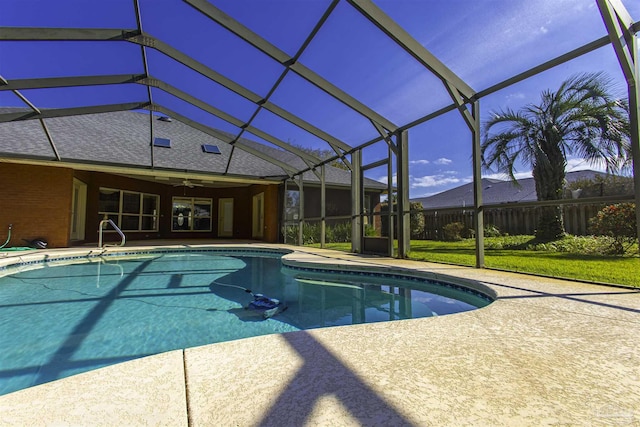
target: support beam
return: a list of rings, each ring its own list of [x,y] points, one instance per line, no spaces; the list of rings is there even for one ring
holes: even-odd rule
[[[154,128],[154,121],[153,114],[149,113],[149,145],[151,166],[153,169],[155,165]],[[139,4],[139,0],[133,0],[133,4],[135,13],[138,32],[143,33],[142,22]],[[140,47],[141,55],[144,71],[144,76],[149,77],[149,70],[146,52],[146,47],[141,45]],[[152,91],[150,86],[146,86],[148,100],[150,105],[154,105]]]
[[[398,258],[407,258],[410,250],[410,212],[409,189],[408,131],[403,131],[397,135],[397,149],[398,153],[396,157],[397,165],[396,164],[397,182],[397,205],[398,213],[397,218],[398,240]]]
[[[387,176],[388,208],[387,212],[388,220],[387,222],[388,226],[388,253],[390,257],[394,257],[394,242],[395,238],[394,223],[394,203],[393,196],[394,192],[393,181],[393,162],[391,161],[394,157],[398,158],[396,153],[395,155],[389,144],[388,151],[388,156],[389,160],[387,163]]]
[[[482,198],[481,151],[481,139],[480,108],[479,101],[474,101],[472,113],[473,122],[468,124],[472,125],[472,151],[473,173],[474,207],[475,219],[474,224],[475,238],[476,268],[484,268],[485,264],[484,257],[484,210]]]
[[[385,129],[381,127],[381,126],[374,122],[372,122],[372,123],[380,135],[387,144],[392,151],[397,155],[397,148],[392,139],[391,135],[385,131]]]
[[[140,102],[116,104],[93,106],[41,110],[40,113],[29,111],[6,113],[0,114],[0,123],[6,122],[28,120],[51,118],[67,116],[102,113],[120,111],[125,111],[139,109],[143,109],[149,106],[149,102]]]
[[[299,191],[299,209],[298,232],[298,245],[303,247],[304,243],[304,221],[305,217],[304,215],[305,211],[304,206],[304,193],[303,176],[302,174],[298,177],[298,181],[297,183]]]
[[[17,79],[6,81],[6,83],[0,82],[0,91],[51,88],[81,86],[87,86],[106,85],[135,83],[145,78],[145,74],[123,74],[119,75],[91,76],[58,77],[50,78]]]
[[[266,102],[261,106],[265,109],[288,121],[298,127],[325,141],[330,145],[345,151],[349,151],[354,147],[352,147],[315,126],[296,116],[282,108],[270,102]]]
[[[543,72],[605,46],[610,43],[609,37],[605,36],[569,52],[503,81],[482,90],[472,97],[472,100],[481,98],[518,83]],[[427,122],[452,111],[458,108],[457,103],[452,103],[435,111],[402,126],[398,127],[398,131],[407,130]],[[362,149],[384,139],[381,137],[377,137],[361,144],[355,147],[355,149]],[[634,24],[633,31],[636,32],[640,31],[640,21]]]
[[[150,77],[142,79],[136,82],[138,83],[158,88],[180,99],[230,123],[235,126],[240,127],[271,143],[300,157],[305,160],[312,162],[314,165],[321,162],[321,159],[303,151],[259,129],[249,126],[239,119],[181,90],[158,79]]]
[[[353,149],[349,145],[319,129],[298,117],[290,113],[274,104],[265,101],[261,96],[238,84],[207,66],[165,43],[145,34],[127,38],[127,41],[153,48],[164,54],[170,58],[180,63],[241,96],[255,104],[259,105],[295,125],[316,136],[330,144],[343,150],[347,151]]]
[[[135,35],[140,34],[137,29],[111,29],[89,28],[53,28],[31,27],[0,27],[0,40],[9,41],[112,41],[125,40]]]
[[[287,206],[288,197],[287,199],[288,191],[288,179],[285,179],[284,182],[283,190],[282,207],[281,228],[283,231],[282,235],[282,239],[285,244],[288,244],[287,237],[286,223],[287,219],[287,212],[288,204]]]
[[[156,105],[151,110],[161,112],[185,124],[212,136],[221,141],[230,144],[233,139],[228,135],[183,116],[176,112],[162,106]],[[233,146],[256,156],[281,168],[290,176],[294,175],[298,171],[290,165],[265,154],[260,151],[239,142],[237,142]]]
[[[297,62],[297,57],[291,57],[286,53],[260,36],[205,0],[183,0],[214,21],[284,66],[288,68],[303,78],[353,110],[391,131],[395,131],[398,127],[390,121],[348,94],[302,64]],[[322,21],[326,20],[339,1],[334,0],[329,7]]]
[[[361,189],[362,185],[362,172],[361,168],[362,162],[362,152],[359,150],[352,152],[351,159],[352,168],[351,173],[351,192],[352,214],[351,252],[358,253],[362,253],[362,220],[361,216],[362,210]]]
[[[383,32],[400,46],[407,52],[444,82],[448,82],[458,89],[463,96],[467,99],[471,99],[476,92],[425,48],[400,26],[395,22],[370,0],[347,0],[351,5],[373,23]]]
[[[60,155],[55,144],[51,134],[43,119],[39,119],[40,124],[54,153],[54,155],[57,161],[61,161],[62,160]]]
[[[52,150],[57,161],[62,161],[61,157],[58,151],[52,136],[43,118],[39,118],[38,120],[49,143]],[[34,105],[18,90],[14,90],[13,93],[17,96],[26,104],[32,109],[32,111],[38,114],[41,114],[41,110],[40,110]],[[0,81],[7,81],[0,77]]]
[[[321,196],[320,201],[321,229],[321,233],[320,242],[321,248],[325,248],[326,244],[326,194],[325,165],[320,166]]]
[[[627,82],[630,117],[630,141],[632,150],[633,164],[635,206],[637,239],[640,245],[640,59],[638,53],[638,42],[633,21],[621,2],[614,0],[597,0],[601,15],[609,33],[610,39]]]

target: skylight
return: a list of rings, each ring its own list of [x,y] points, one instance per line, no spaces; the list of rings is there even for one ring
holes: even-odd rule
[[[221,152],[218,147],[217,145],[207,144],[202,144],[202,151],[205,153],[217,154],[221,154]]]
[[[155,138],[153,144],[156,148],[157,147],[171,148],[171,143],[170,139],[162,138]]]

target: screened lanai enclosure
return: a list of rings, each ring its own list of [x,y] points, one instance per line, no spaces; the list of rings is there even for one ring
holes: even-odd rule
[[[260,185],[278,189],[277,203],[262,202],[256,191],[247,193],[246,210],[265,209],[277,217],[278,240],[301,245],[310,226],[318,233],[313,242],[324,246],[339,226],[346,231],[353,252],[372,252],[407,258],[412,239],[436,237],[447,221],[465,223],[475,241],[475,265],[484,267],[486,225],[529,222],[524,212],[560,204],[568,213],[565,221],[585,224],[591,205],[622,201],[635,202],[636,223],[640,226],[640,175],[638,42],[640,3],[629,0],[436,1],[370,0],[82,0],[4,0],[0,17],[0,159],[4,168],[42,167],[19,178],[22,184],[54,168],[64,168],[75,183],[91,172],[177,188],[166,215],[172,218],[172,232],[187,226],[192,232],[212,217],[216,199],[203,192]],[[565,188],[571,196],[550,202],[526,199],[523,194],[509,200],[484,200],[483,193],[508,180],[482,164],[483,125],[496,110],[513,111],[537,101],[541,92],[554,89],[573,74],[606,73],[621,100],[628,98],[632,157],[627,176],[634,184],[618,194],[579,194],[584,188]],[[100,196],[86,202],[96,218],[114,218],[154,232],[161,220],[159,190],[118,190],[100,183]],[[1,190],[3,222],[16,199],[31,197],[29,191],[12,191],[14,184]],[[603,171],[602,164],[590,164],[583,153],[568,153],[566,171],[589,169]],[[458,188],[449,198],[431,207],[411,202]],[[183,154],[191,142],[211,157],[194,160]],[[123,201],[113,214],[102,207],[117,190]],[[515,178],[531,177],[530,165],[517,163]],[[426,220],[420,231],[412,231],[412,217],[419,213]],[[229,195],[220,195],[220,219],[227,212]],[[38,196],[37,204],[56,215],[46,196]],[[348,198],[329,196],[336,188],[346,191]],[[165,134],[169,122],[175,124],[171,138]],[[226,223],[222,220],[217,237],[224,235]],[[70,216],[78,208],[74,195]],[[176,203],[188,214],[176,213]],[[127,197],[136,199],[128,209]]]

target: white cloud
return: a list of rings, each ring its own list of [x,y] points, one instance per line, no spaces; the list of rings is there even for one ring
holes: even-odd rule
[[[386,184],[388,183],[388,179],[387,175],[385,175],[378,178],[375,178],[376,181]],[[396,185],[397,183],[397,176],[395,173],[392,177],[392,185]]]
[[[525,94],[521,92],[514,92],[516,93],[511,93],[506,96],[505,99],[508,102],[514,100],[522,100],[526,98]]]
[[[606,172],[606,164],[602,161],[598,161],[593,163],[581,158],[571,158],[567,160],[566,171],[593,170],[602,172]]]
[[[435,187],[452,184],[457,184],[463,181],[459,178],[455,177],[447,177],[443,175],[426,175],[428,176],[417,177],[416,179],[414,176],[411,180],[411,188],[422,187]]]
[[[544,26],[542,26],[539,28],[539,32],[542,34],[544,34],[548,33],[549,30]]]
[[[602,172],[606,172],[606,165],[602,160],[595,163],[592,163],[582,158],[571,158],[567,160],[566,172],[570,172],[584,170],[592,170]],[[509,178],[506,174],[498,173],[494,173],[490,174],[483,174],[482,178],[505,180],[509,180]],[[521,179],[532,178],[532,170],[527,170],[529,171],[518,172],[514,174],[517,179]]]
[[[420,159],[422,160],[416,160],[410,161],[410,164],[423,164],[423,165],[431,163],[427,160]]]
[[[452,163],[452,160],[445,158],[439,158],[433,163],[440,165],[448,165]]]
[[[500,173],[494,173],[492,174],[482,175],[482,178],[494,179],[507,181],[510,179],[506,174]],[[531,178],[532,176],[532,171],[526,171],[524,172],[519,172],[514,174],[515,178],[518,179],[522,179]]]

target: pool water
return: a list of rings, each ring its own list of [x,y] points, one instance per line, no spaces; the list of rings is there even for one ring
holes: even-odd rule
[[[283,268],[279,255],[224,254],[212,252],[205,253],[164,253],[133,257],[94,259],[88,262],[56,266],[44,262],[0,279],[0,395],[119,362],[167,351],[261,335],[340,325],[433,316],[467,311],[490,304],[490,300],[477,295],[427,282],[352,275],[334,275]],[[245,309],[253,297],[247,290],[284,301],[288,309],[266,320],[259,313]]]

